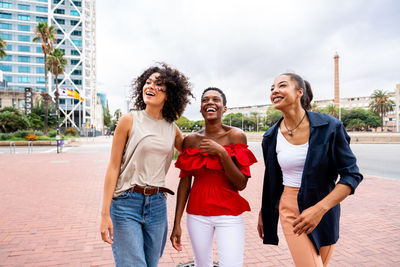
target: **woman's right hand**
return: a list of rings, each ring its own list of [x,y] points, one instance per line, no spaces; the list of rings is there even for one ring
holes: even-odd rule
[[[101,224],[100,229],[102,240],[107,243],[112,244],[114,243],[112,239],[113,239],[113,226],[111,217],[108,215],[102,215],[101,218]]]
[[[176,226],[174,226],[174,227],[171,234],[170,239],[173,247],[178,251],[182,251],[182,247],[181,240],[182,231],[180,225]]]
[[[264,236],[263,227],[263,223],[262,219],[261,210],[260,210],[258,219],[258,223],[257,228],[259,235],[259,236],[262,240]]]

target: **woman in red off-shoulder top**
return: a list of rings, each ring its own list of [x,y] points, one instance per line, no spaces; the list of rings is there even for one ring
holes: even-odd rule
[[[226,96],[219,88],[207,88],[203,93],[201,99],[201,113],[205,120],[205,129],[189,135],[184,139],[182,152],[174,165],[181,169],[173,231],[170,238],[173,246],[178,251],[182,250],[181,239],[181,220],[187,200],[187,226],[194,254],[196,267],[212,266],[212,257],[213,237],[215,231],[218,250],[219,266],[242,266],[243,262],[244,240],[244,224],[241,214],[245,211],[250,211],[249,203],[237,192],[246,187],[250,172],[249,166],[256,162],[254,155],[247,147],[246,135],[240,129],[222,124],[222,117],[226,109]],[[192,186],[192,177],[195,178]]]

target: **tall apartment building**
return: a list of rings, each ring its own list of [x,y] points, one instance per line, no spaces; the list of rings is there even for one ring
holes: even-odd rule
[[[37,93],[44,90],[44,59],[40,41],[34,43],[31,39],[35,38],[34,30],[39,21],[47,21],[49,25],[53,25],[57,30],[55,47],[63,50],[68,63],[64,75],[60,75],[58,79],[60,92],[60,108],[63,119],[61,127],[75,127],[79,129],[84,125],[93,125],[100,128],[102,125],[95,125],[97,96],[96,91],[96,17],[95,0],[0,0],[0,37],[7,42],[6,56],[0,63],[0,68],[3,72],[3,77],[8,85],[0,88],[1,97],[7,98],[7,94],[18,98],[19,107],[23,106],[23,92],[25,87],[31,87]],[[48,84],[50,92],[54,97],[55,87],[55,80],[49,72]],[[73,92],[72,96],[65,92]],[[2,103],[6,102],[4,98]]]

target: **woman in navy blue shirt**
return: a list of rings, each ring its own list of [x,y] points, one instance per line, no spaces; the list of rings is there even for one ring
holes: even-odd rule
[[[296,266],[327,266],[333,251],[333,246],[337,242],[339,235],[340,202],[353,192],[363,178],[356,164],[356,159],[349,146],[350,138],[344,128],[342,122],[331,116],[308,111],[311,107],[312,91],[309,83],[296,74],[290,73],[284,73],[276,78],[271,88],[271,93],[270,97],[274,108],[282,112],[283,117],[264,134],[262,143],[265,166],[262,206],[259,217],[258,230],[260,236],[265,244],[278,244],[277,227],[279,217],[284,234]]]

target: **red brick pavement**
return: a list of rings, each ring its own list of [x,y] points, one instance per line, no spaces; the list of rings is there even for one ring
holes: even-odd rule
[[[98,229],[104,175],[109,155],[105,153],[71,153],[58,154],[34,154],[0,155],[0,266],[113,266],[111,247],[101,241]],[[341,236],[335,250],[330,266],[400,266],[400,181],[371,177],[367,177],[357,190],[355,195],[348,198],[342,205]],[[261,199],[263,164],[258,162],[252,169],[253,176],[242,194],[250,203],[252,211],[244,214],[246,227],[245,266],[293,266],[292,259],[280,231],[281,242],[279,246],[271,246],[263,245],[256,232],[257,216]],[[164,253],[159,266],[175,266],[192,260],[193,255],[184,225],[183,242],[184,250],[178,254],[168,242]],[[178,182],[177,176],[178,172],[175,168],[171,168],[167,180],[168,186],[175,189]],[[168,196],[169,225],[172,226],[175,202],[175,197]]]

